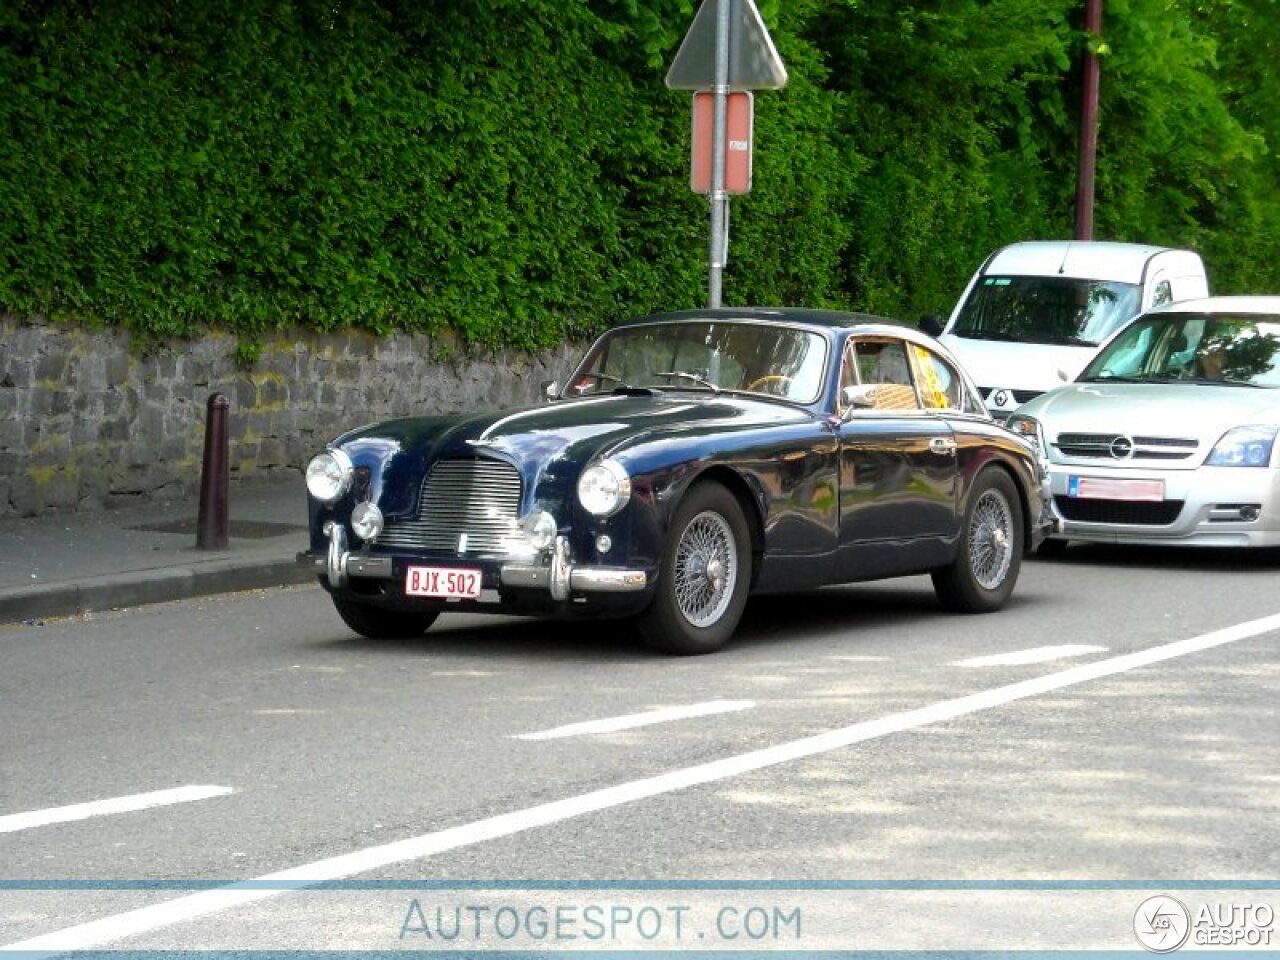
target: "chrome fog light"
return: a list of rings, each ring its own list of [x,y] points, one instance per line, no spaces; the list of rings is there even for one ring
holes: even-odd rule
[[[382,533],[384,526],[384,518],[379,508],[371,502],[362,502],[355,507],[351,515],[351,527],[353,532],[364,541],[373,541]]]
[[[308,490],[313,497],[324,502],[333,502],[342,496],[350,489],[354,470],[352,462],[346,453],[338,448],[320,453],[309,462],[306,472],[306,483]]]
[[[597,551],[601,554],[608,553],[612,546],[612,540],[607,534],[600,534],[596,540],[596,545]]]
[[[535,549],[541,551],[549,549],[553,544],[558,531],[558,525],[554,517],[546,511],[534,511],[525,518],[523,525],[527,539]]]

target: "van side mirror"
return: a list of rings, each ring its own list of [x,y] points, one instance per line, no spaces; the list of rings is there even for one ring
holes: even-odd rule
[[[559,390],[559,386],[557,381],[553,379],[540,382],[540,389],[545,401],[550,402],[556,400]]]
[[[922,332],[932,337],[937,337],[941,335],[945,329],[945,325],[939,315],[935,313],[931,313],[923,316],[919,322],[918,329]]]
[[[1056,372],[1058,378],[1061,382],[1066,383],[1071,379],[1065,369],[1059,368]]]

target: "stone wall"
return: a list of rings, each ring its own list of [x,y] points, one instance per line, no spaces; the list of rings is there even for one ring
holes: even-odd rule
[[[211,392],[223,392],[230,400],[230,466],[233,482],[298,473],[307,460],[338,432],[370,421],[401,415],[493,408],[536,402],[539,382],[565,375],[581,349],[570,345],[536,356],[505,351],[438,362],[439,344],[406,333],[380,338],[360,332],[328,334],[296,329],[265,342],[259,359],[248,372],[235,368],[235,336],[213,332],[198,340],[176,342],[145,354],[131,350],[129,334],[116,330],[91,330],[0,316],[0,515],[34,515],[57,510],[88,510],[196,494],[199,488],[206,402]]]

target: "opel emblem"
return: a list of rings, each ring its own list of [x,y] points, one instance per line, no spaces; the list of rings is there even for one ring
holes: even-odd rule
[[[1114,459],[1126,459],[1132,456],[1133,452],[1133,441],[1127,437],[1121,436],[1115,438],[1110,445],[1110,452]]]

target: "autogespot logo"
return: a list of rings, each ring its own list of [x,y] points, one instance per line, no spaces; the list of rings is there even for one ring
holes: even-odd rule
[[[1175,898],[1165,895],[1157,895],[1147,899],[1137,908],[1133,923],[1134,933],[1139,943],[1146,949],[1155,953],[1167,953],[1177,950],[1186,942],[1190,931],[1191,919],[1187,908]]]

